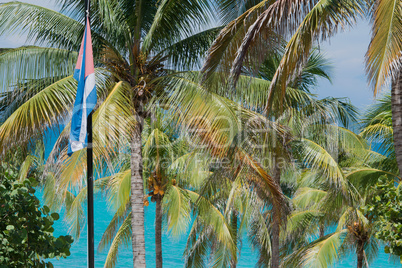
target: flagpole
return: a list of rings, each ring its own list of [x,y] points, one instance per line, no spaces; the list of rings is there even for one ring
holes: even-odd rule
[[[94,261],[94,210],[93,187],[94,182],[93,177],[93,140],[92,121],[92,117],[93,111],[88,115],[87,122],[87,144],[88,142],[87,151],[87,200],[88,234],[88,268],[95,268]],[[87,17],[90,22],[89,10],[90,12],[90,0],[85,0],[85,23],[86,25]]]
[[[92,112],[88,115],[87,124],[88,141],[87,154],[87,196],[88,230],[88,268],[94,268],[94,209],[93,186],[93,151],[92,147],[93,141],[92,136],[93,138],[92,127]]]

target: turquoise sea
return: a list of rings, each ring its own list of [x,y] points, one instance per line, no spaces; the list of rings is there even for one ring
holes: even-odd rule
[[[182,256],[185,246],[186,240],[185,236],[177,238],[164,234],[163,239],[163,253],[164,267],[169,268],[183,267],[183,261]],[[87,264],[86,253],[87,249],[86,232],[86,228],[83,229],[80,239],[74,242],[71,249],[71,255],[66,259],[54,260],[52,262],[56,268],[84,268]],[[103,233],[112,217],[112,213],[108,208],[106,203],[101,195],[95,196],[95,248],[99,242]],[[154,256],[154,221],[155,205],[150,202],[150,206],[146,208],[145,214],[146,250],[147,254],[146,259],[148,267],[155,267]],[[258,257],[244,240],[238,267],[242,268],[254,267]],[[389,255],[384,253],[382,246],[377,257],[371,264],[370,268],[392,268],[401,266],[389,260]],[[130,251],[130,247],[119,250],[119,257],[117,267],[125,268],[126,267],[132,267],[132,256]],[[352,255],[338,262],[334,267],[339,268],[343,268],[356,267],[355,255]],[[61,220],[62,218],[55,223],[55,235],[62,235],[66,234],[68,230],[68,226]],[[96,252],[96,267],[103,267],[107,252]]]

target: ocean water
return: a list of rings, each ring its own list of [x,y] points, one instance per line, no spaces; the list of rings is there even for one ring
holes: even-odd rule
[[[174,237],[164,234],[162,239],[163,245],[163,255],[164,267],[169,268],[183,267],[183,253],[186,242],[186,236],[180,237]],[[83,268],[87,266],[87,259],[86,255],[87,249],[87,245],[86,236],[87,238],[86,228],[83,228],[80,239],[74,242],[71,249],[71,254],[67,259],[51,260],[56,268]],[[96,248],[107,226],[113,215],[112,211],[108,209],[107,204],[100,194],[95,197],[95,246]],[[155,267],[154,254],[154,219],[155,207],[154,203],[150,203],[145,212],[146,260],[148,267]],[[239,261],[238,267],[241,268],[255,267],[257,260],[257,255],[244,240]],[[395,268],[401,266],[389,260],[389,255],[384,253],[382,246],[375,260],[371,263],[370,268]],[[119,251],[117,266],[123,268],[128,267],[132,267],[132,257],[130,245]],[[332,267],[339,268],[343,268],[356,267],[356,258],[353,254],[348,257],[343,259]],[[67,233],[69,227],[62,220],[63,216],[61,212],[61,218],[55,224],[55,235],[63,235]],[[95,252],[95,261],[96,267],[102,267],[106,258],[107,252]]]

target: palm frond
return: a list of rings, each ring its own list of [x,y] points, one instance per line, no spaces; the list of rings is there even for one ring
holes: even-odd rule
[[[20,168],[19,175],[19,180],[22,182],[26,179],[29,171],[35,159],[33,158],[36,158],[32,155],[28,155],[25,159]]]
[[[230,223],[226,219],[224,215],[212,204],[205,198],[192,191],[186,190],[192,202],[197,204],[197,207],[199,211],[198,216],[199,219],[202,220],[203,224],[211,228],[215,231],[217,235],[216,239],[221,243],[226,246],[229,251],[231,252],[232,256],[236,254],[236,247],[232,238],[231,231]]]
[[[266,220],[269,219],[269,215],[263,214],[259,211],[251,219],[250,227],[247,234],[250,240],[250,242],[253,248],[258,249],[260,257],[257,264],[257,267],[266,267],[270,265],[271,251],[271,227],[270,222]]]
[[[36,94],[25,102],[9,116],[5,122],[0,127],[0,146],[3,150],[0,154],[18,144],[20,146],[28,144],[32,139],[41,135],[49,128],[54,127],[58,127],[64,124],[65,118],[73,104],[75,97],[77,82],[72,76],[68,76],[53,83]],[[100,92],[107,88],[110,81],[106,73],[101,69],[95,69],[96,85]]]
[[[391,94],[385,94],[384,96],[377,100],[375,104],[371,105],[367,110],[363,116],[362,120],[361,131],[360,135],[365,138],[372,142],[376,146],[379,142],[379,148],[376,150],[379,152],[390,157],[395,154],[393,140],[392,114],[391,105]]]
[[[362,168],[364,169],[359,169],[346,174],[346,179],[350,181],[357,188],[364,192],[362,192],[362,194],[377,183],[379,181],[380,177],[385,176],[398,182],[401,180],[397,175],[390,172],[384,170],[380,170],[372,168]]]
[[[199,65],[203,56],[204,56],[216,36],[223,27],[217,27],[209,29],[194,34],[186,38],[182,39],[160,52],[168,56],[168,60],[170,65],[177,70],[185,70],[191,69],[195,67],[200,67]]]
[[[338,253],[347,234],[347,230],[343,230],[327,235],[320,239],[316,240],[312,242],[308,245],[298,250],[289,256],[285,259],[283,267],[311,267],[324,268],[328,267],[334,263],[339,257]]]
[[[382,86],[386,83],[387,78],[391,76],[395,77],[395,76],[400,68],[401,47],[402,41],[401,37],[402,29],[402,7],[398,1],[390,0],[386,0],[382,1],[375,1],[374,7],[373,18],[372,38],[366,55],[366,70],[369,82],[372,85],[375,95],[380,91]]]
[[[0,54],[0,72],[3,78],[0,87],[3,90],[12,90],[10,87],[16,86],[18,84],[33,81],[32,83],[39,79],[47,77],[52,77],[53,79],[62,78],[72,73],[73,73],[74,67],[78,53],[62,49],[50,48],[31,46],[27,46],[8,50]]]
[[[185,267],[202,268],[207,266],[205,259],[208,253],[208,250],[213,243],[214,240],[212,236],[212,228],[207,228],[199,221],[195,220],[191,230],[188,237],[186,247],[184,253],[185,263]]]
[[[76,196],[70,191],[66,193],[65,192],[66,198],[64,198],[64,203],[66,208],[66,212],[65,219],[69,227],[69,233],[73,235],[77,239],[79,238],[83,224],[85,221],[85,212],[83,208],[83,204],[87,197],[87,186],[80,188]],[[104,187],[105,183],[105,179],[99,179],[94,181],[94,192],[96,193],[100,191]]]
[[[210,268],[211,267],[214,268],[228,268],[233,261],[234,263],[237,259],[237,255],[233,256],[230,251],[225,244],[219,243],[215,249],[214,250]]]
[[[0,35],[18,33],[22,34],[26,33],[28,36],[28,41],[35,41],[39,43],[46,43],[55,47],[67,49],[74,51],[78,51],[80,42],[84,31],[84,25],[65,15],[47,8],[31,4],[19,2],[16,1],[0,4]]]
[[[184,233],[187,229],[189,225],[191,220],[191,216],[190,214],[191,210],[190,203],[190,198],[186,191],[174,185],[169,187],[163,200],[163,212],[167,219],[167,224],[168,230],[172,235],[177,236]]]
[[[85,219],[85,212],[82,206],[87,196],[87,192],[86,187],[83,187],[76,196],[70,192],[66,193],[65,203],[66,207],[66,221],[69,227],[69,232],[74,238],[79,238],[82,229],[84,225]]]
[[[304,67],[303,67],[300,77],[296,78],[295,85],[291,85],[294,87],[297,87],[305,91],[310,92],[311,87],[317,86],[319,77],[332,82],[331,75],[332,68],[331,63],[317,48],[313,48]]]
[[[240,73],[243,62],[251,45],[258,34],[273,28],[282,33],[290,33],[294,30],[296,30],[285,49],[285,53],[273,78],[270,88],[267,106],[267,110],[271,109],[273,96],[275,91],[280,88],[283,96],[287,86],[302,68],[303,64],[307,59],[315,39],[321,38],[325,39],[335,33],[339,28],[343,28],[354,23],[357,17],[362,15],[364,3],[358,0],[346,1],[345,2],[339,1],[334,2],[325,0],[319,1],[299,1],[295,6],[293,1],[284,0],[282,1],[277,1],[261,14],[252,27],[249,28],[246,36],[243,41],[242,45],[237,52],[237,56],[231,71],[235,84]]]
[[[297,210],[292,212],[289,216],[286,227],[286,233],[282,234],[290,236],[290,235],[302,233],[306,236],[315,234],[313,232],[318,230],[317,225],[320,218],[325,214],[321,211],[316,209],[309,209],[307,210],[300,210],[302,211]],[[310,231],[313,227],[314,231]]]
[[[132,116],[130,101],[127,92],[129,88],[125,83],[119,81],[113,88],[107,97],[98,108],[93,115],[94,135],[94,161],[99,173],[104,171],[104,163],[113,170],[112,160],[118,152],[116,149],[123,145],[127,145],[131,132],[137,123]],[[55,174],[59,189],[63,192],[75,186],[81,187],[86,170],[86,150],[81,150],[76,152],[70,157],[67,156],[67,147],[63,148],[57,158],[55,169]],[[56,142],[54,150],[59,150],[58,142],[63,143],[63,137]],[[51,165],[53,159],[50,159],[48,164]],[[64,131],[69,132],[66,128]]]
[[[304,208],[315,207],[327,196],[327,192],[323,190],[311,188],[309,187],[300,187],[296,192],[292,200],[296,207],[304,209]]]
[[[127,206],[127,209],[122,213],[118,211],[115,213],[113,217],[102,236],[101,240],[98,245],[98,252],[100,252],[104,251],[107,247],[107,246],[111,244],[117,233],[119,229],[121,224],[123,224],[125,220],[126,220],[130,213],[129,210],[129,206]]]
[[[169,108],[174,112],[178,122],[195,137],[192,145],[209,151],[212,155],[219,156],[224,156],[238,134],[243,131],[243,124],[246,123],[246,128],[252,128],[263,129],[270,133],[274,132],[283,137],[285,131],[280,125],[273,123],[258,113],[243,108],[236,103],[226,98],[214,93],[208,92],[208,90],[197,82],[197,74],[189,73],[182,75],[177,75],[173,77],[169,77],[170,84],[164,89],[171,92],[165,107]],[[203,131],[195,131],[200,128]],[[223,129],[227,131],[220,131]]]
[[[118,251],[121,246],[130,244],[131,238],[131,212],[130,212],[125,219],[114,237],[114,238],[109,249],[105,262],[104,267],[111,268],[115,267],[117,262],[118,255]]]
[[[207,22],[208,15],[211,11],[211,2],[204,0],[200,1],[192,0],[162,0],[158,5],[158,9],[156,13],[151,27],[144,38],[143,44],[141,50],[147,55],[152,49],[159,48],[165,48],[170,46],[180,38],[180,36],[190,36],[195,24],[202,24]]]
[[[67,108],[71,106],[74,100],[77,83],[71,75],[50,85],[34,96],[18,108],[0,127],[0,146],[3,150],[3,152],[18,143],[27,143],[36,135],[43,133],[47,128],[63,121],[63,116],[68,112]]]
[[[213,75],[215,71],[218,71],[218,67],[222,67],[223,70],[219,70],[227,74],[231,65],[236,56],[236,52],[242,41],[246,33],[247,29],[264,10],[264,9],[275,1],[269,0],[264,0],[251,7],[236,19],[227,24],[227,26],[223,29],[215,40],[208,52],[208,55],[202,68],[201,71],[204,75],[204,79],[206,79]]]
[[[122,213],[128,209],[126,208],[130,201],[131,187],[130,189],[131,181],[131,169],[128,169],[121,172],[115,174],[108,178],[108,184],[107,188],[108,196],[108,200],[113,209],[116,210],[119,215],[124,214]]]
[[[173,176],[179,181],[180,185],[185,184],[189,187],[195,189],[199,189],[203,182],[211,173],[209,170],[209,164],[210,160],[207,154],[195,150],[175,159],[169,167],[169,173]]]
[[[321,146],[313,141],[307,139],[303,139],[300,141],[303,145],[302,144],[301,148],[303,156],[303,160],[311,169],[316,170],[325,174],[325,178],[329,180],[330,184],[340,189],[346,194],[347,192],[347,183],[344,178],[344,175],[342,171],[337,162],[330,153]]]

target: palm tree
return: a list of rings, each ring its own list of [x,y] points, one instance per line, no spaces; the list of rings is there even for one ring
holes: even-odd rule
[[[269,255],[270,236],[269,227],[265,225],[262,209],[267,203],[262,189],[259,191],[255,191],[246,177],[247,171],[243,169],[235,178],[227,177],[230,173],[224,173],[220,170],[215,172],[211,177],[206,180],[198,198],[194,203],[195,219],[190,232],[184,254],[185,260],[185,267],[236,267],[241,250],[242,240],[242,235],[247,229],[258,225],[259,228],[254,228],[251,230],[258,230],[258,237],[265,237],[265,244],[260,246],[265,249],[264,253]],[[268,245],[268,249],[263,247]],[[214,216],[210,217],[211,212]]]
[[[270,202],[264,194],[261,186],[255,187],[249,180],[251,174],[245,170],[231,173],[226,169],[217,169],[206,181],[200,192],[201,196],[209,201],[208,203],[196,204],[197,216],[188,240],[185,254],[186,260],[186,267],[200,267],[207,266],[222,267],[235,266],[237,261],[237,254],[220,241],[213,238],[219,236],[214,228],[219,224],[209,221],[205,222],[204,207],[214,206],[216,211],[221,213],[225,224],[231,232],[226,243],[232,243],[240,252],[241,235],[246,227],[248,227],[249,240],[255,248],[259,249],[260,257],[258,265],[265,267],[271,264],[274,258],[272,229],[277,223],[270,208]],[[286,127],[292,127],[289,144],[291,148],[282,151],[282,156],[292,158],[285,162],[280,163],[280,179],[281,187],[287,196],[293,195],[297,184],[296,179],[302,168],[292,163],[302,150],[316,153],[308,154],[299,162],[303,163],[315,160],[314,167],[318,169],[325,169],[334,164],[329,159],[322,157],[323,153],[314,151],[322,147],[305,136],[300,139],[301,123],[311,120],[309,135],[316,138],[319,132],[326,129],[321,126],[328,120],[326,116],[332,107],[328,104],[327,110],[319,115],[313,113],[309,115],[292,111],[292,121],[290,115],[280,119],[282,124],[286,123]],[[334,189],[343,189],[344,185],[338,176],[339,172],[331,171],[331,184]],[[316,108],[321,106],[320,101],[315,100],[315,104],[308,104],[304,107],[300,106],[301,111],[305,112],[310,109],[310,105]],[[345,144],[349,138],[350,132],[345,130],[342,135],[336,135]],[[288,247],[289,241],[280,236],[280,248]],[[261,153],[254,149],[253,154],[254,158],[261,159]],[[328,126],[326,132],[334,132],[335,126]],[[244,150],[251,150],[245,145],[241,143],[237,146],[243,146]],[[209,252],[213,256],[207,263]],[[310,130],[316,128],[314,134]],[[288,227],[293,223],[287,222]],[[328,144],[334,143],[332,139]],[[293,221],[292,216],[289,220]],[[333,115],[336,119],[338,116]],[[325,117],[320,119],[317,117]]]
[[[399,169],[402,170],[402,135],[401,137],[402,126],[401,97],[402,99],[401,68],[400,55],[402,40],[399,34],[402,28],[401,15],[400,9],[398,1],[389,1],[378,0],[371,2],[372,10],[369,14],[370,18],[373,23],[372,28],[372,38],[366,56],[366,68],[368,79],[374,90],[374,94],[378,93],[389,79],[391,82],[391,96],[392,118],[392,124],[394,131],[394,143],[395,153]]]
[[[365,267],[368,263],[375,255],[379,242],[374,236],[375,230],[374,220],[370,215],[362,212],[370,197],[369,187],[376,183],[383,176],[396,178],[395,174],[371,168],[362,168],[345,175],[346,180],[353,180],[353,186],[360,184],[362,189],[369,185],[363,193],[361,197],[350,201],[345,200],[338,195],[334,194],[331,190],[314,186],[300,188],[293,198],[294,200],[295,210],[290,217],[287,232],[288,237],[296,236],[288,239],[298,239],[306,244],[297,248],[293,248],[293,253],[286,257],[285,256],[284,267],[329,267],[339,258],[352,251],[356,251],[357,265],[358,268]],[[323,219],[332,219],[327,224],[328,227],[337,226],[336,232],[321,236],[316,240],[312,242],[308,241],[308,237],[314,237],[316,233],[316,226]],[[353,188],[350,195],[358,195]],[[304,237],[301,239],[296,237],[302,233]],[[367,180],[371,181],[367,184]]]
[[[315,40],[328,38],[338,30],[354,24],[355,20],[363,15],[366,8],[366,2],[358,0],[332,2],[316,0],[311,2],[282,0],[278,1],[263,1],[247,1],[244,5],[245,12],[233,20],[221,31],[209,51],[203,70],[206,78],[217,69],[227,70],[229,66],[233,80],[231,84],[236,84],[238,78],[242,71],[243,66],[258,65],[262,53],[280,48],[282,44],[281,38],[290,37],[273,77],[270,86],[266,89],[270,91],[266,109],[271,109],[274,91],[281,89],[283,95],[292,77],[301,70],[315,44]],[[231,7],[224,2],[222,6],[223,10]],[[246,27],[238,27],[241,23]],[[246,62],[248,58],[252,59]]]
[[[283,184],[281,177],[285,178],[289,170],[282,168],[286,162],[288,166],[292,166],[292,149],[287,145],[291,141],[304,136],[303,132],[316,128],[316,132],[326,130],[322,126],[331,122],[342,123],[346,125],[355,119],[355,109],[347,103],[334,99],[317,100],[305,91],[315,85],[315,80],[319,75],[329,79],[327,61],[315,50],[311,55],[309,60],[302,73],[294,79],[292,85],[296,88],[289,88],[282,102],[279,98],[275,98],[275,103],[284,107],[283,110],[272,110],[269,118],[273,120],[275,124],[283,126],[286,130],[286,135],[279,135],[264,133],[251,137],[255,143],[264,145],[264,149],[256,149],[249,145],[249,140],[239,137],[233,147],[237,146],[256,159],[274,158],[267,167],[265,162],[264,168],[268,169],[278,185]],[[267,80],[272,78],[281,54],[270,54],[258,72],[248,69],[243,72],[256,73],[260,78],[252,77],[244,75],[240,76],[237,91],[224,93],[240,103],[246,108],[259,112],[263,111],[267,95],[264,89],[271,83]],[[269,246],[261,247],[261,256],[269,256],[269,260],[261,262],[267,264],[271,262],[272,267],[279,267],[279,223],[275,219],[274,212],[262,217],[258,211],[256,219],[264,219],[263,223],[258,220],[259,230],[268,230]],[[211,182],[206,185],[208,189],[216,185],[230,185],[238,180],[246,180],[242,176],[247,178],[247,174],[238,171],[231,173],[226,170],[219,170],[210,178]],[[225,204],[222,200],[222,196],[228,195],[229,190],[225,191],[222,186],[203,197],[215,199],[218,192],[218,205],[211,201],[218,209],[223,210],[228,223],[235,219],[232,213],[226,215],[227,211],[232,211],[236,216],[241,218],[242,214],[235,209],[231,203]],[[203,260],[199,255],[194,255],[197,251],[194,247],[200,247],[205,243],[211,246],[218,243],[207,240],[202,243],[191,244],[191,237],[188,242],[187,257],[187,265],[192,266]],[[225,261],[221,257],[222,252],[215,246],[212,251],[218,264]],[[205,227],[196,226],[193,235],[197,236]],[[261,204],[268,201],[261,192],[259,196]],[[236,262],[236,255],[229,253],[225,256],[231,256],[232,260]],[[216,90],[223,90],[218,86]],[[269,227],[264,229],[263,225]],[[248,188],[253,189],[253,185]]]
[[[399,167],[402,168],[402,135],[402,113],[400,107],[400,53],[401,41],[400,32],[402,28],[400,8],[397,1],[390,2],[382,0],[367,2],[357,0],[336,2],[320,1],[319,0],[311,2],[282,0],[274,2],[268,1],[251,1],[244,5],[249,9],[226,26],[218,36],[210,50],[206,63],[203,68],[206,77],[219,67],[224,70],[230,66],[235,85],[243,65],[249,64],[245,61],[247,56],[258,59],[262,48],[268,40],[273,47],[278,47],[272,41],[277,35],[290,36],[285,53],[281,60],[269,89],[270,97],[267,102],[266,109],[271,109],[273,96],[277,90],[281,90],[283,95],[289,82],[289,78],[300,70],[300,63],[305,61],[316,40],[329,38],[340,29],[353,25],[357,18],[365,16],[373,22],[372,38],[366,56],[366,68],[369,82],[374,90],[374,96],[386,84],[387,80],[391,80],[391,87],[393,117],[393,127],[397,130],[394,142]],[[245,27],[237,27],[243,23]],[[223,8],[229,7],[226,3]]]
[[[146,119],[143,132],[144,182],[148,192],[143,201],[145,206],[149,205],[149,198],[156,203],[155,220],[155,239],[156,267],[162,267],[162,233],[163,213],[169,230],[174,235],[179,235],[185,232],[186,228],[190,221],[190,198],[186,192],[186,188],[195,190],[209,171],[203,170],[196,157],[196,152],[189,152],[189,145],[183,137],[174,137],[178,135],[172,127],[172,119],[158,110],[154,110],[150,119]],[[119,158],[118,163],[120,171],[105,180],[110,203],[116,210],[115,216],[104,233],[98,249],[103,250],[110,244],[107,258],[104,267],[114,267],[117,261],[118,249],[128,240],[131,229],[130,219],[131,209],[129,205],[130,189],[127,185],[131,182],[129,158]]]
[[[186,128],[201,127],[208,132],[203,137],[195,131],[194,138],[216,157],[224,157],[228,149],[222,146],[233,140],[232,133],[220,132],[220,128],[228,124],[227,119],[234,124],[234,136],[243,131],[240,126],[254,117],[252,124],[270,127],[274,132],[278,129],[255,113],[241,109],[234,103],[216,94],[211,94],[194,79],[191,73],[174,73],[163,67],[163,63],[182,69],[189,68],[198,61],[198,56],[207,46],[215,32],[215,28],[191,36],[189,32],[183,36],[180,27],[185,24],[186,14],[195,13],[190,20],[203,20],[203,16],[198,13],[200,6],[205,7],[209,2],[193,4],[189,2],[164,1],[155,3],[151,1],[120,1],[112,2],[96,1],[92,8],[93,34],[96,62],[97,87],[100,101],[94,116],[94,153],[97,172],[102,174],[106,168],[113,172],[113,159],[131,143],[131,151],[131,222],[132,232],[133,260],[135,267],[145,266],[143,207],[142,148],[140,140],[143,122],[150,114],[147,106],[159,102],[165,107],[173,107],[169,112],[175,113],[180,123]],[[68,137],[69,127],[65,117],[74,100],[76,84],[71,75],[77,54],[69,50],[76,50],[84,28],[83,23],[70,18],[76,16],[75,11],[84,9],[81,3],[69,1],[64,12],[69,16],[30,4],[11,2],[0,6],[1,28],[4,32],[30,29],[30,36],[36,36],[38,42],[43,42],[52,47],[26,47],[8,50],[0,56],[4,75],[11,79],[3,80],[10,89],[22,89],[4,92],[12,102],[14,96],[21,96],[0,128],[0,144],[5,152],[16,145],[26,146],[32,139],[41,137],[46,129],[57,127],[64,128],[49,157],[46,172],[54,175],[47,177],[46,184],[54,187],[48,193],[54,204],[66,206],[71,222],[71,230],[77,237],[80,232],[83,213],[81,203],[86,199],[84,182],[86,153],[83,149],[67,159],[65,143]],[[280,209],[282,196],[268,174],[260,170],[250,156],[239,151],[234,155],[241,165],[246,165],[255,170],[255,176],[264,181],[275,209]],[[142,16],[135,16],[131,10],[144,11],[141,27],[136,24]],[[96,189],[102,190],[107,182],[98,179],[95,183]],[[148,33],[142,37],[141,53],[138,49],[138,32]],[[26,87],[13,87],[24,82]],[[28,17],[38,17],[38,20],[29,20]],[[201,115],[203,120],[193,120]],[[179,7],[183,13],[176,14]],[[181,52],[189,53],[183,58]],[[180,115],[180,110],[187,112]],[[135,4],[142,4],[141,8]]]
[[[396,158],[394,147],[394,134],[392,117],[391,98],[391,94],[386,94],[381,98],[368,108],[362,119],[361,130],[361,136],[368,140],[372,144],[373,150],[379,153],[373,153],[371,160],[373,165],[378,168],[398,174],[398,164]]]
[[[124,129],[116,127],[117,122],[107,125],[116,132],[96,137],[99,143],[102,138],[105,146],[112,148],[111,142],[118,143],[117,133],[129,139],[131,151],[131,213],[133,260],[135,267],[145,267],[145,261],[142,160],[141,134],[144,120],[149,115],[147,106],[152,99],[164,93],[160,81],[169,71],[164,65],[181,69],[190,68],[195,65],[217,31],[215,28],[193,34],[196,29],[190,29],[194,23],[201,25],[207,22],[210,5],[209,1],[146,1],[142,0],[130,1],[100,1],[92,1],[91,13],[94,49],[97,69],[97,87],[100,98],[105,100],[101,105],[95,119],[95,125],[102,126],[97,120],[103,116],[110,115],[111,103],[119,110],[118,116],[125,116]],[[27,144],[30,139],[41,136],[44,130],[62,123],[74,99],[76,82],[69,75],[73,73],[73,63],[76,59],[76,52],[84,29],[83,19],[78,14],[83,14],[84,6],[80,0],[63,1],[62,14],[39,6],[17,2],[11,2],[0,5],[0,30],[2,34],[28,32],[28,36],[40,45],[45,43],[46,47],[24,47],[3,51],[0,62],[3,78],[2,87],[8,90],[3,94],[10,95],[15,85],[28,82],[30,90],[25,90],[22,98],[16,98],[21,104],[0,127],[0,143],[4,152],[16,144]],[[78,152],[69,160],[59,156],[59,162],[68,161],[78,161],[85,156],[83,152]],[[33,84],[40,79],[45,79],[40,86]],[[82,164],[79,169],[75,169],[76,175],[84,169]],[[65,177],[70,170],[65,170],[60,176]],[[102,149],[98,148],[97,154],[100,159]],[[114,85],[115,80],[120,83]]]
[[[344,254],[354,250],[357,257],[357,267],[360,268],[367,264],[377,249],[378,242],[374,236],[374,218],[362,211],[372,195],[372,186],[376,184],[381,177],[386,177],[399,181],[398,176],[387,170],[375,168],[380,158],[378,153],[371,152],[364,140],[349,131],[339,128],[343,135],[347,135],[349,142],[340,147],[339,156],[339,161],[335,161],[329,152],[323,147],[310,141],[307,150],[302,151],[304,162],[308,168],[299,183],[299,188],[292,198],[295,209],[290,216],[286,232],[287,239],[301,241],[285,259],[284,267],[327,267]],[[320,235],[317,240],[310,242],[308,237],[314,237],[317,232],[317,226],[322,224],[328,227],[337,226],[336,232],[325,235]],[[340,191],[330,182],[336,177],[342,182],[344,190]],[[316,165],[320,162],[326,164]]]

